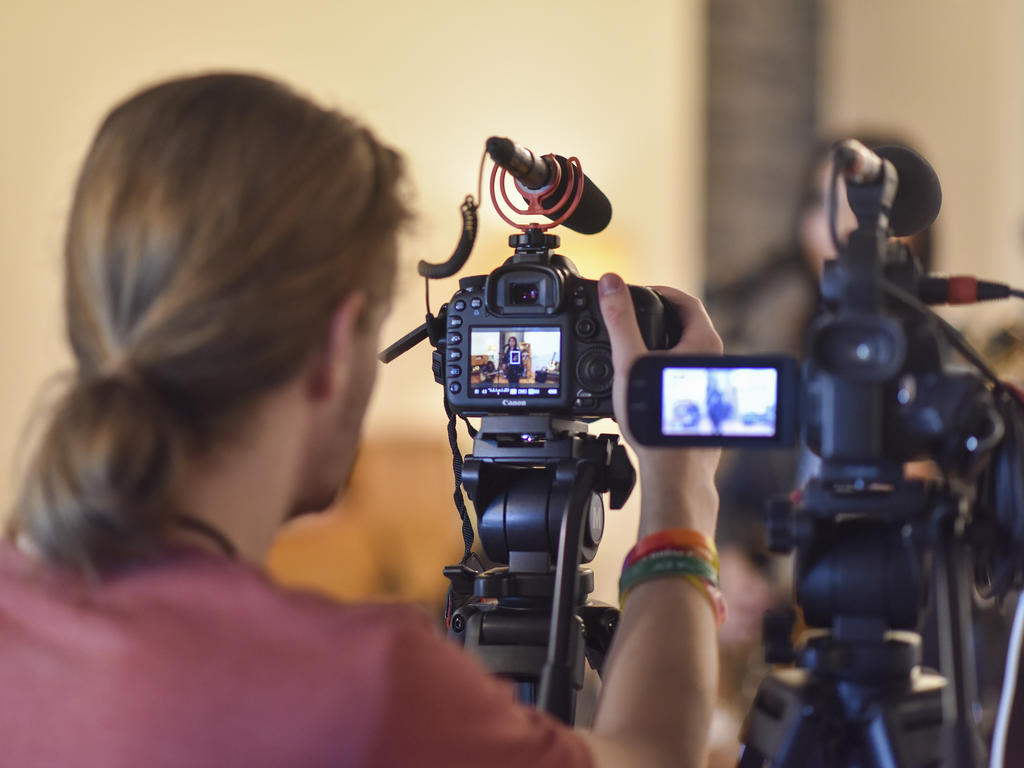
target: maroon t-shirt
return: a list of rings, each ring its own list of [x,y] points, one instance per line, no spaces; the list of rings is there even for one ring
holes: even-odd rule
[[[47,570],[7,545],[1,545],[0,564],[0,765],[39,768],[204,767],[409,766],[568,767],[591,765],[587,747],[577,735],[549,717],[514,702],[510,687],[487,675],[477,661],[442,639],[421,610],[406,606],[344,606],[314,595],[281,589],[254,568],[199,552],[179,552],[158,563],[91,584]]]

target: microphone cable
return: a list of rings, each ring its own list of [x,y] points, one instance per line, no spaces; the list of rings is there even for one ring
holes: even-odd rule
[[[1004,768],[1006,744],[1008,737],[1010,718],[1014,703],[1020,664],[1022,640],[1024,640],[1024,592],[1018,598],[1008,645],[1002,688],[998,706],[990,754],[989,768]]]
[[[906,306],[936,319],[953,347],[993,385],[1005,423],[1003,445],[994,458],[989,482],[991,500],[999,507],[1001,501],[1005,508],[995,510],[998,521],[1012,524],[1014,536],[1019,536],[1024,523],[1019,505],[1024,498],[1024,476],[1020,473],[1024,458],[1020,441],[1024,435],[1024,403],[1016,388],[1001,381],[955,328],[924,303],[890,283],[882,282],[883,291]],[[1006,662],[990,752],[989,768],[1004,768],[1006,746],[1020,668],[1020,661],[1024,644],[1024,591],[1018,597],[1007,649]],[[1021,586],[1021,568],[1012,561],[997,569],[993,565],[987,575],[989,579],[988,592],[995,596]],[[1007,287],[1007,295],[1024,298],[1024,291]],[[1012,540],[1008,544],[1011,550],[1015,548]]]
[[[462,269],[469,257],[474,246],[479,224],[478,210],[482,199],[482,188],[483,170],[487,152],[486,147],[482,154],[479,167],[477,196],[475,200],[471,194],[467,195],[460,207],[460,214],[463,223],[459,241],[453,253],[446,262],[435,264],[420,259],[417,266],[418,273],[425,278],[427,285],[426,290],[427,310],[430,314],[429,297],[429,280],[450,277]]]

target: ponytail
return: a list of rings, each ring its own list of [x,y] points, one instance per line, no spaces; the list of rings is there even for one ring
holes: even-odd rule
[[[76,382],[58,404],[49,425],[42,436],[15,510],[15,525],[48,562],[75,569],[91,570],[145,557],[157,548],[173,518],[169,493],[179,461],[181,440],[171,414],[138,376],[116,375]]]
[[[174,508],[186,479],[183,458],[205,456],[231,444],[262,397],[296,376],[321,347],[337,305],[356,290],[381,305],[391,291],[397,255],[396,232],[408,215],[400,189],[402,159],[350,118],[312,103],[279,83],[250,75],[218,73],[167,81],[141,91],[113,109],[96,134],[77,183],[64,245],[66,326],[77,380],[55,409],[20,492],[12,530],[49,563],[94,571],[154,554],[176,526],[186,525],[188,510]]]

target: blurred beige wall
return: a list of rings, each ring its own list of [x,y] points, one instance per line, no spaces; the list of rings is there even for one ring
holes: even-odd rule
[[[821,82],[821,119],[827,133],[840,134],[862,127],[894,128],[911,139],[935,167],[943,186],[943,205],[937,224],[937,265],[942,271],[968,273],[1021,286],[1024,281],[1024,45],[1024,3],[1014,0],[824,0]],[[991,306],[953,309],[946,317],[967,326],[986,325],[1008,317],[1024,317],[1021,302],[1002,302]]]
[[[389,342],[423,321],[423,288],[414,271],[415,260],[445,261],[456,243],[460,221],[457,209],[464,195],[473,190],[484,139],[500,133],[541,151],[574,154],[611,199],[615,213],[610,229],[598,237],[564,236],[562,249],[588,277],[614,267],[632,282],[674,284],[696,292],[700,286],[703,68],[703,5],[700,1],[647,0],[640,6],[604,0],[492,2],[447,0],[362,3],[340,1],[182,0],[173,4],[102,0],[90,3],[14,0],[5,4],[0,33],[0,88],[5,102],[0,127],[0,276],[0,505],[7,509],[14,489],[14,448],[40,384],[68,363],[60,316],[60,241],[76,169],[100,120],[112,103],[141,86],[165,76],[218,68],[255,70],[284,78],[319,99],[361,117],[407,154],[421,218],[408,244],[400,293],[384,335]],[[441,388],[431,380],[429,350],[424,345],[382,370],[379,389],[366,428],[368,434],[443,435]],[[476,251],[463,275],[487,272],[508,255],[507,228],[486,205]],[[433,309],[454,290],[455,280],[432,287]],[[635,518],[620,518],[621,536],[635,535]]]

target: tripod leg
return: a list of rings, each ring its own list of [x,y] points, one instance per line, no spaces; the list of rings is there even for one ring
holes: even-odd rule
[[[899,737],[887,728],[884,717],[877,717],[869,725],[866,730],[866,750],[873,762],[873,768],[913,768],[910,766],[902,766],[895,751],[894,740]]]
[[[950,519],[944,522],[945,529],[936,552],[935,584],[941,671],[953,683],[946,692],[948,750],[955,756],[952,764],[969,768],[980,768],[988,763],[973,716],[973,706],[978,700],[969,579],[964,576],[970,572],[964,550],[965,546],[953,528],[956,522]]]
[[[867,709],[858,710],[857,717],[859,736],[855,741],[863,745],[867,764],[873,768],[935,768],[940,765],[961,768],[968,767],[953,758],[944,747],[943,736],[947,726],[944,722],[943,698],[947,683],[941,676],[919,671],[910,678],[908,686],[876,690],[865,689],[858,699],[872,701]]]
[[[752,746],[744,746],[742,750],[740,758],[737,764],[737,768],[762,768],[765,764],[765,757]]]
[[[596,479],[596,468],[589,463],[581,462],[576,465],[569,497],[561,524],[558,559],[556,569],[547,660],[542,671],[538,694],[538,708],[545,710],[567,723],[572,723],[575,698],[575,674],[578,664],[572,653],[572,636],[580,630],[575,618],[576,597],[575,593],[576,577],[582,543],[583,523],[589,510]],[[580,642],[576,647],[583,654],[583,648]]]
[[[827,702],[804,669],[789,669],[773,672],[761,682],[754,703],[743,725],[740,738],[744,748],[738,765],[743,768],[770,764],[774,768],[804,768],[818,765],[826,736]]]

